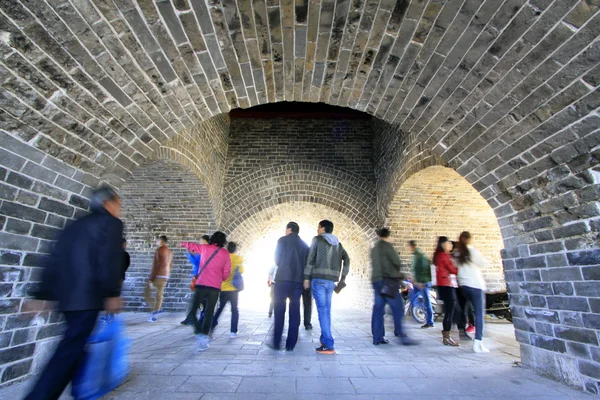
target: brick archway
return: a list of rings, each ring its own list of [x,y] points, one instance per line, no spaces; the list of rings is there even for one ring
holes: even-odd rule
[[[440,166],[431,166],[413,174],[401,184],[390,205],[387,221],[392,230],[394,243],[406,263],[410,259],[408,245],[408,240],[415,240],[430,259],[436,245],[438,236],[446,236],[451,240],[456,240],[461,231],[468,231],[472,233],[475,245],[487,259],[490,264],[484,272],[484,278],[490,291],[506,289],[502,265],[501,251],[503,247],[502,235],[494,212],[484,199],[467,181],[451,168]]]
[[[223,195],[223,204],[222,227],[231,233],[245,220],[261,210],[283,203],[300,202],[311,202],[324,205],[347,216],[363,229],[368,230],[376,225],[376,215],[373,205],[375,200],[373,184],[356,174],[346,171],[326,166],[306,163],[292,163],[281,165],[273,165],[266,167],[237,176],[226,184]]]

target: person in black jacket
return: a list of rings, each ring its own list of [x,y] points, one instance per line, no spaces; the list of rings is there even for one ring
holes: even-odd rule
[[[122,285],[126,278],[126,273],[128,269],[130,266],[130,256],[128,252],[126,250],[127,245],[127,241],[124,237],[122,240],[123,254],[122,269],[122,273],[121,277],[122,283]]]
[[[286,236],[281,237],[278,241],[275,253],[275,262],[277,266],[275,291],[274,322],[274,334],[272,348],[280,349],[285,316],[286,300],[289,299],[289,317],[288,332],[285,350],[292,351],[297,343],[300,320],[300,300],[303,290],[303,273],[308,253],[308,246],[299,236],[299,225],[294,222],[289,222],[286,227]]]
[[[93,193],[91,201],[91,214],[72,223],[63,231],[44,267],[42,278],[39,288],[34,294],[37,299],[58,302],[58,310],[65,314],[66,330],[53,355],[25,400],[49,400],[58,399],[77,371],[84,357],[85,345],[94,328],[99,312],[103,309],[110,313],[118,313],[121,308],[121,285],[123,258],[123,224],[120,219],[121,204],[118,194],[110,187],[101,187]]]

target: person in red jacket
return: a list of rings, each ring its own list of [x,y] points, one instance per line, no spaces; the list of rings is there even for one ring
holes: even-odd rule
[[[444,302],[443,338],[443,344],[451,346],[459,346],[459,343],[454,340],[450,335],[456,302],[456,294],[457,282],[456,277],[458,270],[451,258],[452,243],[444,236],[438,237],[438,244],[433,257],[433,262],[436,268],[437,288],[440,299]]]

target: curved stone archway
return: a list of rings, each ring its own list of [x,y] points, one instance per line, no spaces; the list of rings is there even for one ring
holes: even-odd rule
[[[229,231],[235,230],[238,225],[257,212],[282,203],[301,202],[311,202],[324,205],[344,214],[351,218],[364,229],[375,226],[376,217],[372,205],[374,200],[373,195],[373,185],[359,176],[342,170],[320,165],[296,163],[296,164],[276,165],[242,174],[227,183],[223,195],[223,215],[222,224],[223,228]]]
[[[467,181],[452,169],[440,166],[433,166],[424,169],[410,176],[400,187],[390,205],[388,216],[388,223],[393,233],[393,242],[407,264],[410,257],[408,246],[408,240],[416,240],[430,260],[436,245],[438,236],[447,236],[451,240],[456,240],[461,231],[469,231],[473,236],[475,245],[487,259],[490,264],[484,272],[484,278],[490,291],[500,290],[506,288],[502,267],[501,251],[503,247],[502,236],[494,212],[482,197]]]

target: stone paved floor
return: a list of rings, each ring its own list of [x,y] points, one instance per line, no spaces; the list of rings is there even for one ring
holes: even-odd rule
[[[126,383],[103,399],[136,400],[171,399],[175,400],[252,399],[397,399],[404,395],[441,399],[587,399],[591,397],[533,373],[515,364],[519,359],[518,347],[510,324],[503,322],[488,322],[486,345],[491,349],[491,354],[475,355],[467,344],[457,349],[441,345],[439,328],[422,331],[417,324],[407,321],[408,334],[420,342],[419,346],[403,347],[396,343],[376,347],[371,344],[369,313],[353,310],[334,310],[333,323],[337,355],[318,355],[313,351],[319,336],[318,322],[313,316],[315,328],[312,332],[302,329],[299,344],[293,353],[277,352],[264,346],[272,322],[265,314],[242,310],[239,338],[229,339],[228,314],[223,315],[220,326],[215,333],[215,339],[207,353],[195,354],[195,343],[190,328],[178,325],[182,315],[163,315],[157,324],[146,323],[146,314],[126,314],[129,335],[133,340],[131,355],[132,371]],[[0,390],[0,399],[19,399],[29,382]]]

